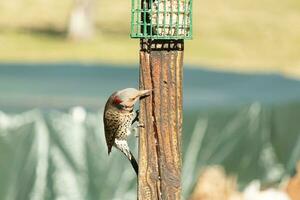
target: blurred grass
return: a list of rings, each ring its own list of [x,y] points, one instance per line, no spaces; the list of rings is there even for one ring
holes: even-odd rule
[[[211,0],[194,0],[194,40],[186,41],[185,56],[185,63],[208,66],[212,68],[241,71],[286,71],[286,69],[300,69],[300,0],[229,0],[225,1]],[[0,61],[12,61],[16,62],[31,61],[95,61],[119,63],[138,63],[138,40],[129,39],[130,21],[130,0],[102,0],[96,1],[95,12],[95,23],[97,27],[97,34],[95,38],[87,42],[78,42],[70,41],[65,38],[68,18],[72,5],[72,0],[12,0],[0,2]]]
[[[85,42],[76,42],[66,41],[64,37],[54,36],[50,36],[46,34],[26,32],[20,32],[8,31],[10,32],[1,33],[0,40],[1,45],[0,48],[0,60],[7,62],[22,62],[26,61],[31,62],[41,62],[45,61],[49,62],[70,61],[94,62],[98,61],[116,63],[125,62],[130,63],[137,59],[138,51],[138,44],[129,40],[125,35],[113,35],[97,36],[92,40]]]

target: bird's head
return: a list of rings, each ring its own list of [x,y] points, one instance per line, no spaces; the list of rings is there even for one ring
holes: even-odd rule
[[[144,96],[149,95],[152,90],[139,90],[132,88],[128,88],[118,91],[112,95],[112,102],[113,106],[114,106],[121,110],[125,110],[129,111],[133,110],[134,105],[139,99],[140,98]]]

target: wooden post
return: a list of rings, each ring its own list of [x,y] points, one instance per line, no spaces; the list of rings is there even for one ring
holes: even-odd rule
[[[177,200],[181,199],[181,142],[182,120],[182,76],[183,54],[184,40],[153,40],[141,39],[140,62],[140,89],[153,89],[152,95],[141,101],[140,110],[140,120],[145,126],[140,128],[139,139],[139,160],[138,199],[141,200]]]

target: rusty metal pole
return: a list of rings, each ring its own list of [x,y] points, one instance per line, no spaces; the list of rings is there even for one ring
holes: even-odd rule
[[[159,199],[177,200],[181,199],[181,142],[182,120],[182,79],[183,73],[182,66],[183,64],[184,40],[155,40],[141,39],[140,52],[140,88],[150,89],[154,89],[151,96],[141,101],[140,110],[140,120],[144,123],[144,127],[140,128],[139,139],[139,162],[138,199],[143,200],[154,200]]]

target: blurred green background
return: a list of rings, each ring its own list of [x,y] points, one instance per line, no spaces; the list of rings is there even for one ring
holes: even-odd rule
[[[0,60],[7,61],[29,61],[33,62],[40,61],[69,61],[94,62],[99,61],[119,63],[137,63],[138,41],[129,40],[130,20],[130,0],[22,0],[0,1]],[[185,57],[185,63],[208,66],[212,68],[241,71],[281,71],[294,73],[300,65],[299,50],[300,36],[300,4],[298,0],[229,0],[225,1],[211,0],[196,0],[194,4],[194,40],[186,42]],[[93,30],[92,36],[85,42],[75,42],[70,39],[69,31],[72,11],[84,6]]]

